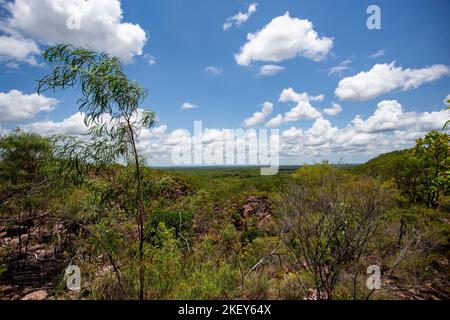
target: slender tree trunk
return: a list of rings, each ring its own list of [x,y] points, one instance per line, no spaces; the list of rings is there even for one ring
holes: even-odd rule
[[[128,126],[130,133],[131,139],[136,170],[137,188],[137,214],[139,237],[139,300],[143,300],[144,298],[145,267],[143,261],[144,230],[144,217],[143,200],[142,177],[141,170],[140,166],[139,159],[134,132],[129,120],[127,120]]]

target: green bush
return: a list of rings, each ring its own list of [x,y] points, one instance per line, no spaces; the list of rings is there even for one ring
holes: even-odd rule
[[[242,239],[241,237],[242,242],[253,242],[257,237],[265,235],[264,234],[264,232],[254,227],[249,227],[242,235]]]
[[[186,211],[155,211],[148,219],[145,230],[146,239],[148,240],[154,236],[157,228],[159,224],[163,223],[166,228],[174,230],[177,237],[182,236],[189,239],[192,235],[192,225],[193,213]]]

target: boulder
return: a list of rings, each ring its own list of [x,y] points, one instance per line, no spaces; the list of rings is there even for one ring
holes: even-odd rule
[[[250,218],[255,218],[256,222],[255,227],[259,229],[260,228],[265,228],[271,220],[272,216],[272,210],[271,205],[267,197],[250,196],[246,199],[245,204],[242,208],[241,213],[241,221],[239,224],[241,228],[246,228],[247,224],[246,220]]]
[[[26,295],[21,299],[23,300],[44,300],[47,298],[48,294],[45,290],[40,290],[38,291],[32,292]]]

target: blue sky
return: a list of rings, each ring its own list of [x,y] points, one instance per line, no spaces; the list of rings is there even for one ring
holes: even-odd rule
[[[281,1],[195,0],[110,0],[122,8],[123,16],[118,18],[113,7],[104,11],[117,19],[116,24],[131,24],[135,27],[125,35],[117,36],[120,29],[94,20],[98,17],[105,0],[90,0],[99,4],[96,8],[81,8],[81,29],[67,30],[61,12],[51,9],[62,1],[45,0],[37,7],[30,0],[0,1],[0,124],[4,131],[18,126],[45,134],[48,127],[65,127],[56,125],[76,113],[78,92],[67,91],[45,94],[59,102],[26,100],[43,105],[23,117],[14,117],[13,113],[21,107],[16,104],[35,92],[35,80],[49,72],[32,46],[42,49],[50,43],[68,41],[87,44],[95,48],[116,50],[128,60],[124,67],[128,75],[150,91],[143,107],[157,112],[161,129],[158,142],[154,146],[163,148],[167,138],[179,128],[193,129],[193,120],[202,120],[204,127],[215,129],[245,127],[243,122],[261,109],[264,102],[273,103],[271,112],[250,128],[264,128],[269,120],[279,114],[286,120],[286,114],[301,101],[280,102],[280,96],[284,89],[292,88],[296,93],[307,93],[308,97],[324,96],[318,99],[304,98],[320,114],[281,122],[277,127],[290,141],[285,144],[284,163],[298,163],[328,159],[334,161],[359,162],[383,152],[412,145],[415,139],[429,130],[438,129],[448,114],[441,111],[445,106],[443,100],[450,92],[449,66],[450,62],[450,2],[445,0],[422,1],[324,1],[285,0]],[[239,64],[235,56],[247,42],[247,34],[262,32],[255,46],[264,45],[262,30],[288,11],[289,15],[285,22],[294,26],[299,21],[309,20],[317,38],[309,44],[301,39],[299,33],[286,34],[274,27],[270,36],[273,41],[263,51],[273,51],[272,59],[255,58],[246,65]],[[290,49],[282,41],[297,41],[306,50],[327,39],[332,43],[330,47],[316,51],[314,57],[299,51],[289,58],[277,58],[277,54]],[[381,30],[368,30],[366,8],[373,3],[381,8]],[[256,10],[240,24],[224,30],[226,20],[240,12],[245,14],[254,2]],[[284,69],[276,74],[263,76],[258,74],[264,64]],[[32,20],[20,10],[28,6],[37,15],[45,11],[46,18]],[[365,96],[373,78],[379,76],[380,88],[369,97]],[[324,113],[334,103],[340,105],[342,111],[335,115]],[[77,0],[64,12],[69,16],[76,6],[84,6]],[[297,141],[304,146],[300,152],[291,146]],[[193,109],[181,110],[183,103],[195,105]],[[152,163],[167,164],[167,160],[155,158]],[[362,126],[355,125],[354,118],[364,121]],[[207,67],[216,67],[217,74],[207,71]],[[337,65],[342,67],[340,72],[331,72]],[[357,87],[366,80],[366,90]],[[10,94],[12,90],[20,91],[21,96]],[[352,78],[363,71],[369,75]],[[335,93],[341,85],[345,94]],[[373,69],[377,64],[385,67],[377,71]],[[385,125],[391,118],[396,118],[391,125]],[[248,56],[258,56],[249,49]],[[127,35],[134,41],[130,46]]]

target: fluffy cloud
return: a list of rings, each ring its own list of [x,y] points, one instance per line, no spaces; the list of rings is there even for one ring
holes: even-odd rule
[[[278,114],[278,115],[269,120],[266,124],[267,127],[271,128],[280,127],[283,123],[284,118],[283,117],[281,114]]]
[[[167,145],[171,146],[182,145],[186,145],[190,143],[191,143],[191,137],[190,133],[186,130],[182,129],[177,129],[168,135],[167,139],[165,140],[167,144]]]
[[[5,59],[12,59],[35,64],[34,56],[39,53],[39,44],[46,44],[68,42],[78,46],[86,46],[101,51],[107,51],[119,57],[124,61],[129,62],[136,55],[140,55],[147,40],[146,32],[138,25],[122,21],[123,17],[120,0],[74,0],[70,1],[62,0],[16,0],[12,2],[6,2],[2,5],[8,13],[2,24],[1,30],[7,35],[0,38],[0,55]]]
[[[291,128],[286,130],[282,132],[282,138],[288,139],[297,138],[301,137],[303,135],[303,131],[300,129],[295,128],[297,127],[291,127]]]
[[[12,59],[16,61],[28,63],[32,65],[36,65],[37,63],[34,55],[41,53],[37,45],[34,41],[20,37],[7,36],[3,35],[4,36],[0,36],[0,60],[8,60]]]
[[[298,93],[293,90],[293,88],[287,88],[289,89],[284,89],[281,94],[279,100],[281,102],[292,102],[311,101],[315,101],[319,102],[324,100],[324,95],[323,94],[316,96],[312,96],[305,92],[306,93]]]
[[[167,133],[168,125],[161,125],[152,129],[145,128],[140,131],[138,142],[138,149],[146,156],[150,163],[158,162],[159,163],[169,163],[170,159],[170,154],[171,148],[170,143],[180,142],[182,140],[176,140],[179,135],[179,130],[172,134],[173,135]],[[85,114],[78,112],[61,121],[51,121],[53,120],[32,123],[21,127],[24,130],[44,135],[61,134],[68,134],[83,139],[89,138],[88,133],[88,129],[84,122]],[[139,110],[138,118],[142,114],[142,110]],[[185,140],[182,142],[189,142],[189,140]]]
[[[308,20],[291,17],[287,11],[284,15],[275,18],[261,30],[253,34],[251,33],[247,35],[247,43],[241,47],[239,53],[235,54],[235,59],[238,64],[243,66],[247,66],[253,61],[278,62],[298,56],[302,56],[317,61],[322,60],[329,52],[333,45],[333,39],[325,37],[320,37],[313,27],[313,24]]]
[[[320,117],[316,119],[312,127],[308,130],[305,133],[304,145],[309,146],[317,146],[322,145],[332,139],[335,134],[338,130],[338,128],[332,126],[330,121]]]
[[[332,103],[332,106],[323,110],[323,113],[328,114],[326,115],[334,116],[343,111],[342,110],[342,106],[336,103]]]
[[[280,127],[282,124],[299,120],[304,119],[314,120],[322,116],[321,112],[312,106],[311,102],[318,102],[323,101],[325,95],[312,96],[305,92],[301,93],[297,93],[293,88],[289,88],[283,90],[279,97],[279,101],[285,103],[293,102],[296,104],[291,110],[287,112],[283,115],[279,114],[266,122],[266,127]]]
[[[264,65],[260,67],[260,71],[258,72],[258,76],[271,76],[279,73],[285,70],[285,68],[281,66],[269,64],[270,65]]]
[[[314,96],[310,96],[307,92],[299,93],[295,92],[292,88],[288,88],[283,90],[278,101],[283,102],[294,102],[298,104],[284,115],[284,122],[295,121],[302,119],[315,119],[320,117],[321,113],[314,107],[311,104],[312,101],[321,101],[324,99],[324,95]]]
[[[240,12],[237,14],[231,17],[229,17],[223,26],[223,30],[227,30],[234,26],[232,25],[238,26],[242,25],[244,23],[255,13],[256,13],[258,4],[256,3],[251,3],[248,8],[247,12],[245,13]]]
[[[77,136],[84,135],[88,133],[88,129],[84,122],[84,114],[78,112],[67,118],[59,122],[51,120],[41,122],[37,122],[24,126],[24,129],[37,133],[44,135],[57,134],[55,133],[62,134],[62,133]]]
[[[35,93],[33,94],[25,94],[17,90],[12,90],[7,93],[0,92],[0,122],[19,122],[33,119],[39,112],[48,112],[52,111],[58,102],[58,100],[39,95]]]
[[[244,126],[248,127],[256,125],[261,123],[265,121],[268,116],[273,112],[273,103],[267,102],[266,102],[262,105],[262,109],[260,112],[256,112],[249,118],[245,120],[244,121]]]
[[[293,127],[282,132],[282,144],[281,149],[284,156],[298,159],[301,158],[313,162],[322,156],[325,160],[335,156],[335,161],[339,161],[341,157],[356,157],[366,160],[381,153],[411,147],[417,138],[424,136],[428,131],[441,129],[445,121],[450,115],[450,111],[420,112],[406,112],[398,101],[385,100],[378,103],[373,114],[366,119],[357,116],[347,126],[340,128],[333,126],[330,121],[320,117],[316,119],[312,127],[305,131]]]
[[[182,104],[181,109],[182,110],[189,110],[198,108],[198,106],[188,102],[186,102]]]
[[[406,112],[398,101],[392,100],[380,101],[375,108],[374,113],[366,118],[357,116],[346,126],[339,128],[321,116],[315,119],[311,127],[303,129],[294,126],[280,132],[280,152],[282,163],[298,163],[319,161],[323,159],[346,162],[353,161],[364,161],[385,152],[411,147],[417,138],[424,136],[429,130],[441,129],[446,119],[450,118],[450,111],[420,112]],[[139,139],[139,148],[150,161],[150,163],[160,165],[171,165],[171,151],[174,146],[187,145],[195,141],[190,132],[184,129],[179,129],[169,132],[166,125],[162,125],[152,130],[146,129],[142,130]],[[51,121],[38,122],[22,127],[27,130],[43,134],[60,133],[64,132],[75,135],[81,135],[87,132],[83,121],[84,117],[82,113],[77,113],[59,122]],[[204,147],[212,150],[216,147],[222,147],[224,140],[224,131],[219,129],[205,128],[203,138]],[[260,112],[268,114],[273,107],[267,103]],[[238,141],[238,144],[244,144],[244,140]],[[293,93],[286,96],[297,97]]]
[[[388,64],[376,64],[368,72],[361,72],[357,75],[345,78],[339,82],[338,87],[335,91],[336,96],[343,100],[365,101],[395,90],[407,90],[414,89],[425,83],[433,81],[450,74],[450,67],[443,65],[435,65],[420,69],[405,69],[395,66],[395,62]]]
[[[206,72],[211,74],[214,75],[219,75],[223,73],[223,69],[220,68],[215,66],[209,66],[205,68],[205,70]]]
[[[373,115],[366,120],[362,120],[358,115],[353,121],[353,126],[360,132],[365,132],[372,133],[399,130],[406,128],[416,131],[423,132],[430,130],[441,130],[450,113],[449,111],[424,112],[420,113],[414,112],[405,112],[401,104],[395,100],[385,100],[377,104],[377,107]]]

